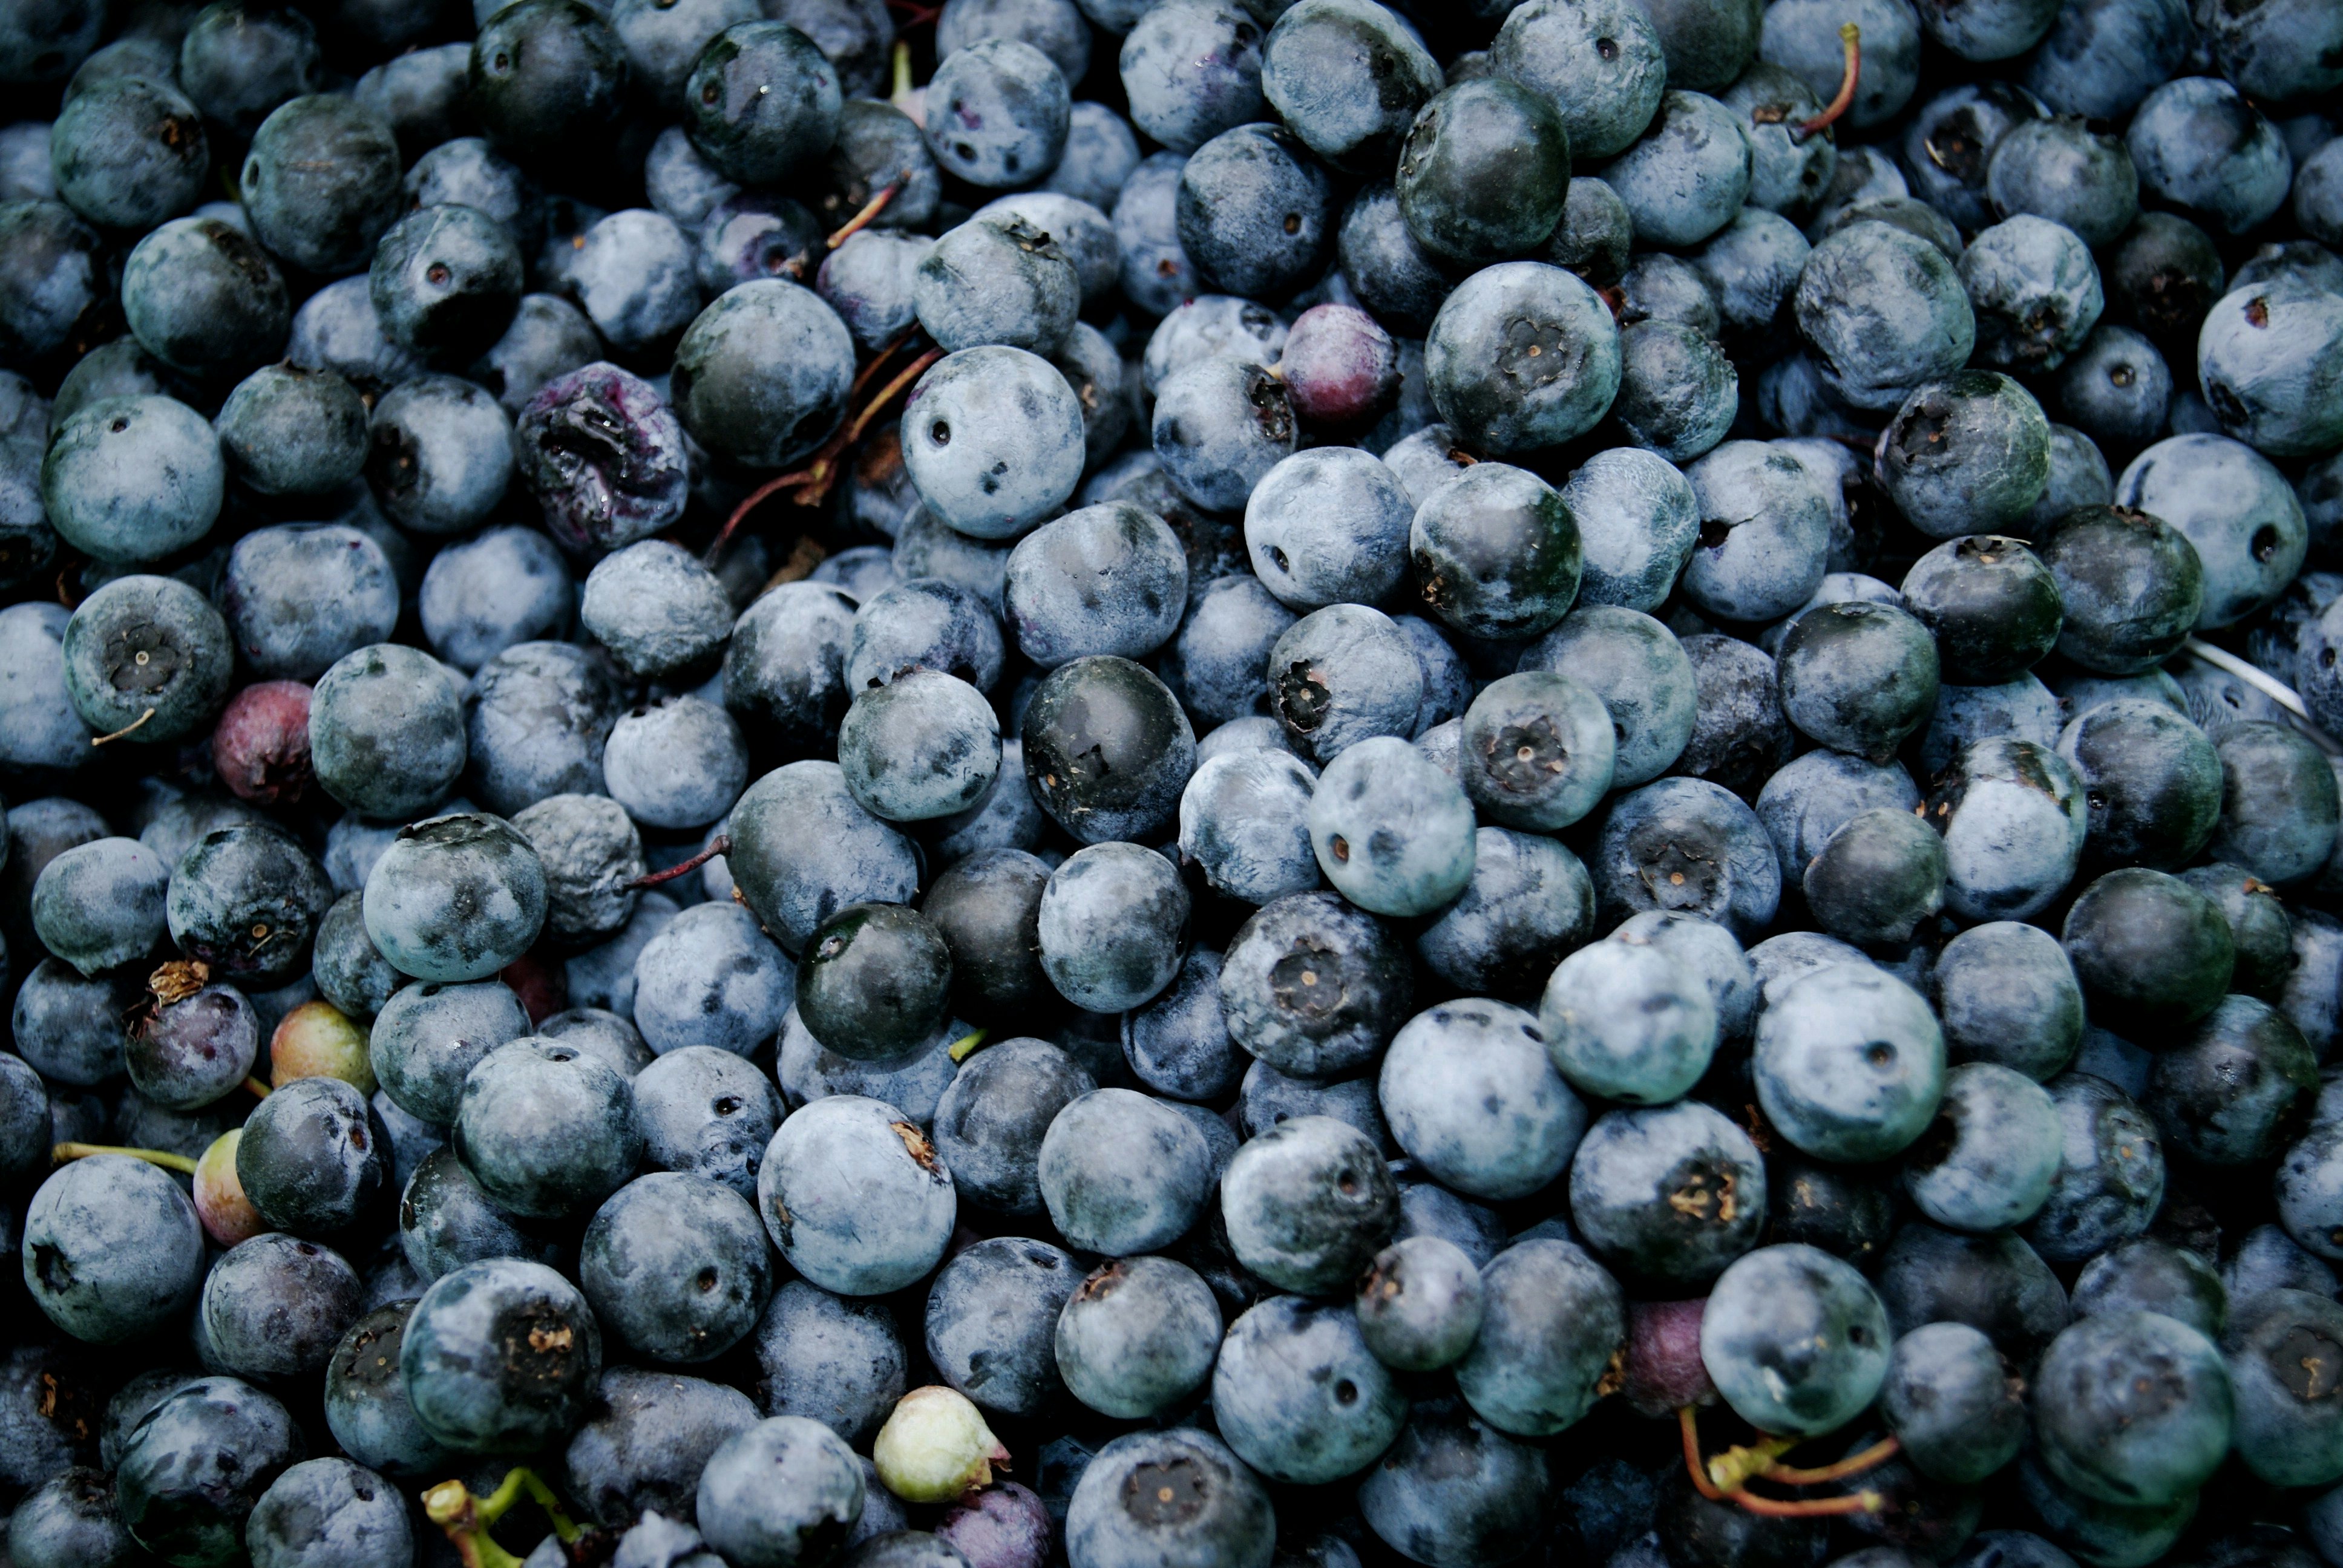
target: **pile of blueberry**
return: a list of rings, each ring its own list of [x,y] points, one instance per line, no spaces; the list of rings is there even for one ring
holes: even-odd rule
[[[0,0],[0,1563],[20,1568],[2343,1568],[2343,0]]]

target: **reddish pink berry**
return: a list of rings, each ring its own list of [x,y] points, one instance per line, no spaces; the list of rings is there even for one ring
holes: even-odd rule
[[[273,680],[249,685],[231,697],[212,735],[213,764],[222,782],[237,797],[263,807],[297,802],[313,781],[308,729],[312,688],[295,680]]]

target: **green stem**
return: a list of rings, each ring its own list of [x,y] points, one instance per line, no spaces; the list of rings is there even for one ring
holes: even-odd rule
[[[980,1029],[952,1042],[948,1049],[949,1055],[955,1063],[963,1062],[984,1044],[989,1036],[989,1030]]]
[[[52,1150],[53,1160],[58,1164],[86,1157],[108,1155],[133,1158],[192,1176],[196,1171],[197,1162],[194,1158],[158,1150],[66,1141],[56,1143]]]

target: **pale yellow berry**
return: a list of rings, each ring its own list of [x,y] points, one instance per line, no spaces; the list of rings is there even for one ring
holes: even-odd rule
[[[929,1386],[911,1391],[900,1401],[874,1441],[872,1458],[881,1481],[895,1495],[913,1503],[946,1503],[990,1483],[994,1466],[1006,1466],[1010,1457],[972,1402],[947,1386]]]

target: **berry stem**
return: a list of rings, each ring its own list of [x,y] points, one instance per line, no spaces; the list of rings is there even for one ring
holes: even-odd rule
[[[1899,1439],[1891,1436],[1834,1464],[1808,1469],[1774,1463],[1755,1473],[1765,1479],[1795,1486],[1820,1485],[1848,1479],[1877,1467],[1901,1452]]]
[[[680,877],[727,853],[731,846],[729,835],[719,833],[699,852],[677,864],[630,880],[627,886],[635,890],[656,886]]]
[[[880,216],[889,204],[904,187],[910,178],[910,170],[905,170],[879,192],[847,223],[829,236],[826,242],[826,249],[834,251]]]
[[[138,719],[128,725],[106,735],[93,738],[91,743],[93,747],[99,747],[129,735],[136,730],[154,717],[157,709],[149,706]]]
[[[1861,67],[1860,29],[1856,24],[1849,21],[1841,26],[1840,35],[1844,46],[1844,75],[1836,95],[1820,114],[1795,127],[1793,134],[1795,140],[1801,141],[1828,126],[1846,113],[1853,102],[1857,87]]]
[[[266,1100],[272,1091],[270,1086],[263,1082],[256,1076],[247,1076],[242,1086],[257,1099]]]
[[[194,1158],[164,1151],[124,1146],[113,1146],[64,1141],[52,1146],[52,1159],[60,1164],[82,1158],[110,1155],[132,1158],[192,1176],[196,1172],[197,1162]]]
[[[952,1042],[948,1048],[949,1056],[956,1063],[963,1062],[985,1043],[990,1032],[985,1029],[978,1029]]]
[[[528,1467],[515,1467],[490,1495],[476,1498],[459,1479],[436,1484],[421,1494],[427,1516],[443,1529],[467,1568],[520,1568],[522,1560],[501,1547],[487,1532],[525,1495],[547,1514],[558,1539],[567,1544],[578,1539],[580,1529],[568,1517],[552,1490]]]
[[[1747,1492],[1743,1481],[1752,1474],[1799,1485],[1803,1476],[1815,1481],[1839,1479],[1881,1463],[1898,1450],[1893,1438],[1835,1465],[1810,1472],[1775,1465],[1775,1456],[1795,1445],[1797,1439],[1765,1436],[1758,1444],[1732,1448],[1715,1461],[1703,1463],[1694,1406],[1680,1406],[1677,1412],[1686,1472],[1696,1491],[1710,1502],[1729,1502],[1755,1515],[1771,1518],[1809,1518],[1878,1513],[1886,1506],[1881,1493],[1873,1490],[1817,1499],[1779,1500]]]
[[[1702,1460],[1696,1425],[1696,1414],[1694,1406],[1684,1405],[1677,1410],[1685,1467],[1689,1477],[1700,1495],[1712,1502],[1726,1501],[1726,1494],[1711,1478]]]

